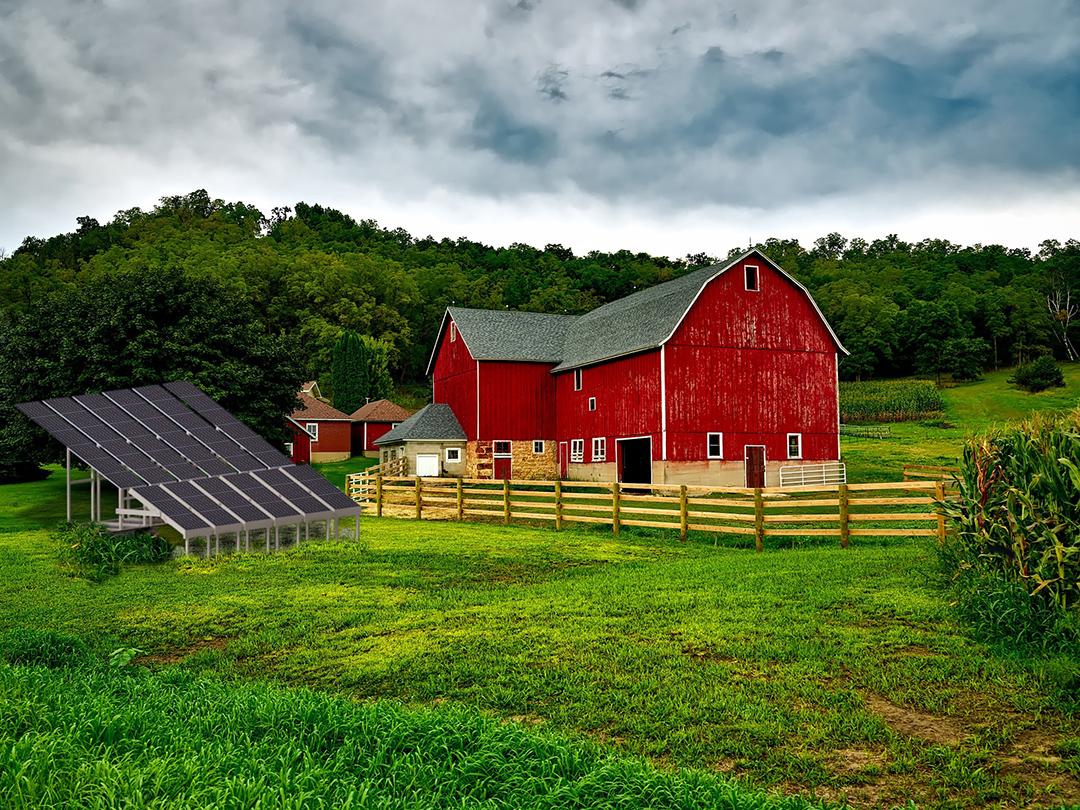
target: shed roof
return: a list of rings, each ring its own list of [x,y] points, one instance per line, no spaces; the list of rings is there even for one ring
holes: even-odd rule
[[[444,441],[463,441],[467,438],[464,431],[450,407],[442,403],[427,405],[394,428],[375,440],[376,445],[394,444],[407,441],[427,440]]]
[[[301,391],[298,396],[302,403],[302,407],[294,411],[291,415],[294,420],[317,421],[352,421],[348,415],[317,399]]]
[[[414,413],[387,399],[380,399],[366,403],[351,414],[351,418],[355,421],[364,422],[386,422],[390,423],[403,421]]]

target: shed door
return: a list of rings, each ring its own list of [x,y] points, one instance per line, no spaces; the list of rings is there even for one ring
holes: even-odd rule
[[[438,477],[439,473],[439,454],[418,454],[416,457],[416,475],[424,477]]]
[[[494,459],[494,478],[499,480],[512,478],[512,458],[504,456],[496,456]]]
[[[765,447],[761,445],[749,445],[744,448],[746,487],[755,488],[766,486],[765,453]]]

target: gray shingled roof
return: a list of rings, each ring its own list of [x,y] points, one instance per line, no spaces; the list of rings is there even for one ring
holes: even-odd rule
[[[429,404],[374,441],[375,445],[387,445],[406,441],[429,440],[441,441],[446,440],[466,440],[466,435],[450,407],[445,404]]]
[[[671,335],[707,281],[754,253],[786,276],[816,304],[802,285],[759,251],[751,250],[735,259],[691,272],[681,277],[640,291],[579,316],[556,315],[502,310],[481,310],[450,307],[446,315],[453,319],[475,360],[531,361],[557,363],[553,371],[562,371],[658,347]],[[839,350],[847,353],[818,309]],[[432,371],[437,340],[428,371]]]

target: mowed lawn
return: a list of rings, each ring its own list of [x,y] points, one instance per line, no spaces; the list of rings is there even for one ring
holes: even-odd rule
[[[477,711],[537,733],[592,740],[617,753],[644,757],[661,768],[696,767],[760,787],[870,806],[916,799],[925,805],[978,806],[995,803],[1057,805],[1080,801],[1080,731],[1074,662],[1015,660],[973,641],[951,619],[947,605],[928,578],[933,548],[914,542],[772,551],[763,555],[665,536],[570,531],[364,518],[361,542],[315,542],[275,554],[245,554],[130,568],[99,586],[68,578],[57,568],[52,540],[35,516],[62,512],[62,475],[45,482],[0,488],[0,508],[7,517],[0,538],[0,627],[54,628],[81,635],[102,651],[129,644],[145,649],[147,666],[308,686],[366,701],[389,698],[417,708]],[[21,487],[32,488],[39,509],[6,507],[25,501]]]

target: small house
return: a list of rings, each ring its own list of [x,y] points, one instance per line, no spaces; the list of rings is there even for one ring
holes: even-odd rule
[[[303,406],[291,414],[287,421],[293,435],[293,441],[287,444],[286,449],[294,463],[339,461],[351,458],[351,433],[352,419],[346,414],[304,392],[300,392],[298,396]],[[307,437],[298,436],[302,431]],[[305,450],[308,457],[304,459]]]
[[[380,463],[385,464],[403,458],[407,459],[404,474],[431,477],[464,475],[466,467],[465,452],[467,436],[450,407],[445,404],[429,404],[374,441],[379,450]]]
[[[328,403],[330,400],[322,395],[318,382],[313,380],[313,381],[304,382],[301,388],[301,392],[323,402]]]
[[[387,399],[380,399],[367,403],[352,413],[352,452],[354,456],[378,457],[379,449],[375,442],[379,438],[411,416],[412,412]]]

